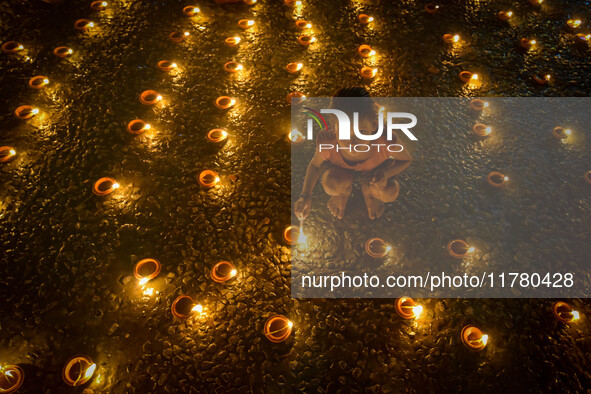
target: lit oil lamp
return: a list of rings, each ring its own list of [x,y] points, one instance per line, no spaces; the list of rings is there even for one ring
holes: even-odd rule
[[[298,7],[302,5],[302,4],[301,0],[284,0],[285,5],[289,7],[294,7],[298,6]]]
[[[492,131],[491,127],[481,123],[478,123],[473,126],[473,131],[476,135],[481,137],[485,137],[490,135]]]
[[[172,304],[171,309],[173,316],[180,319],[184,319],[190,317],[191,315],[198,314],[200,315],[204,313],[202,305],[196,303],[194,299],[188,295],[181,295],[175,299]]]
[[[506,11],[499,11],[501,12],[497,13],[497,18],[502,21],[504,22],[509,20],[512,17],[513,13],[512,11],[504,12]]]
[[[548,84],[551,80],[552,79],[550,74],[546,74],[546,75],[542,77],[538,75],[534,75],[533,78],[535,82],[539,85],[544,85]]]
[[[127,126],[127,131],[132,134],[137,135],[141,134],[142,133],[147,130],[151,129],[151,125],[144,122],[144,121],[140,119],[137,119],[130,121]]]
[[[395,305],[396,312],[404,319],[414,319],[419,317],[423,311],[423,306],[416,303],[412,298],[408,297],[401,297],[396,300]]]
[[[34,116],[39,113],[39,109],[33,107],[28,105],[23,105],[19,107],[15,110],[15,114],[17,118],[22,119],[28,119]]]
[[[383,239],[379,238],[372,238],[365,242],[365,250],[368,255],[373,258],[381,258],[383,257],[392,250],[392,247],[386,243]]]
[[[223,67],[225,71],[231,73],[235,73],[242,70],[243,68],[244,67],[240,64],[234,61],[230,61],[226,63],[225,63]]]
[[[443,37],[442,36],[444,42],[450,44],[456,43],[460,40],[460,36],[457,34],[454,35],[450,34],[444,34]]]
[[[552,311],[554,315],[557,319],[563,323],[572,323],[577,321],[580,319],[580,315],[578,311],[574,310],[568,303],[560,301],[553,304]]]
[[[589,171],[588,171],[584,174],[584,178],[587,183],[591,184],[591,170]]]
[[[369,45],[365,44],[361,45],[360,45],[357,51],[361,57],[366,58],[368,58],[374,56],[376,53]]]
[[[65,383],[71,386],[81,386],[88,382],[92,377],[96,369],[96,365],[89,356],[79,355],[81,356],[76,356],[70,359],[65,365],[62,372],[62,376]]]
[[[288,134],[287,137],[288,141],[295,145],[298,145],[302,143],[305,139],[303,133],[296,129],[292,129]]]
[[[305,20],[296,20],[295,23],[295,25],[298,30],[301,30],[310,29],[312,26],[313,25]]]
[[[288,65],[287,63],[286,69],[289,73],[293,74],[298,72],[303,68],[303,64],[301,63],[289,63]]]
[[[162,100],[162,96],[157,92],[153,90],[146,90],[141,93],[139,98],[141,103],[145,105],[153,105],[157,103]]]
[[[294,225],[290,225],[285,228],[283,232],[283,237],[286,242],[291,245],[293,245],[297,244],[296,234],[299,234],[299,227]]]
[[[584,47],[584,48],[588,48],[589,47],[589,43],[591,40],[591,34],[576,33],[578,34],[576,35],[578,39],[576,42],[577,45],[580,45]]]
[[[374,78],[376,75],[379,69],[366,66],[363,66],[360,70],[360,74],[363,78],[370,79]]]
[[[489,105],[489,103],[481,99],[472,99],[470,102],[470,108],[476,111],[481,111],[488,107]]]
[[[190,35],[189,32],[185,32],[183,33],[176,31],[174,32],[173,32],[169,35],[169,39],[173,42],[178,43],[182,42]]]
[[[215,128],[217,129],[213,129],[208,132],[207,137],[208,141],[215,143],[218,143],[226,140],[228,136],[228,133],[226,129],[220,128]]]
[[[134,269],[134,274],[135,278],[139,280],[139,285],[143,286],[148,283],[151,279],[155,278],[161,271],[161,265],[159,261],[149,258],[140,260],[135,266]]]
[[[269,318],[265,323],[264,328],[264,334],[267,339],[275,343],[279,343],[285,341],[290,335],[292,331],[293,324],[287,317],[280,315],[274,315]]]
[[[474,351],[478,351],[482,350],[486,346],[489,339],[489,336],[483,333],[481,330],[474,326],[468,325],[463,328],[461,332],[461,339],[464,345],[469,349]]]
[[[450,255],[455,258],[460,259],[464,258],[475,251],[475,248],[469,245],[464,241],[459,239],[455,239],[457,240],[450,241],[447,246],[447,250]]]
[[[215,282],[222,283],[227,281],[236,276],[237,272],[236,268],[231,262],[225,261],[221,261],[214,265],[211,271],[211,277]]]
[[[425,9],[427,13],[432,14],[436,13],[439,9],[439,5],[433,4],[434,3],[429,3],[425,5],[424,9]]]
[[[505,185],[505,183],[509,181],[509,177],[499,172],[495,171],[488,173],[487,180],[487,182],[491,185],[495,187],[501,187]]]
[[[13,147],[7,146],[4,146],[0,147],[0,163],[5,163],[10,161],[13,160],[16,155],[16,151]]]
[[[253,25],[254,27],[255,22],[254,20],[242,19],[238,21],[238,26],[243,29],[245,30],[251,28]]]
[[[3,44],[1,48],[2,52],[6,53],[7,54],[14,54],[24,49],[23,45],[15,41],[8,41]]]
[[[111,193],[115,190],[121,186],[112,178],[108,177],[103,177],[96,181],[93,186],[93,193],[98,196],[105,196]]]
[[[177,64],[168,60],[162,60],[157,63],[157,65],[158,69],[165,72],[168,72],[178,67]]]
[[[569,137],[572,133],[572,129],[566,129],[563,127],[558,126],[560,127],[555,127],[552,131],[553,136],[558,139],[565,139]]]
[[[233,107],[237,101],[233,98],[228,96],[219,96],[215,101],[215,106],[220,109],[229,109]]]
[[[47,77],[39,75],[34,77],[30,79],[28,83],[30,87],[37,90],[41,89],[49,83],[49,79]]]
[[[98,11],[102,11],[106,9],[108,5],[108,3],[104,1],[93,1],[90,6],[93,10]]]
[[[520,46],[525,49],[527,50],[531,49],[533,45],[534,45],[538,42],[536,40],[524,38],[521,38],[519,42]]]
[[[461,71],[459,75],[460,80],[465,83],[472,83],[477,81],[479,77],[478,74],[475,74],[469,71]]]
[[[316,38],[312,36],[308,35],[302,35],[298,37],[297,40],[299,44],[304,46],[308,46],[316,41]]]
[[[94,27],[94,22],[92,22],[86,19],[78,19],[74,24],[75,29],[79,30],[80,31],[85,31],[89,29],[90,28]]]
[[[230,47],[235,47],[241,42],[241,38],[237,36],[233,36],[235,37],[229,37],[225,39],[225,44]]]
[[[258,1],[256,0],[243,0],[243,2],[247,5],[253,5]]]
[[[532,5],[537,6],[535,5],[540,5],[542,4],[544,0],[529,0],[529,3]]]
[[[291,105],[299,105],[303,103],[305,101],[306,97],[302,92],[296,91],[288,94],[286,98],[287,103]]]
[[[0,393],[6,394],[16,392],[23,384],[25,375],[23,370],[20,366],[16,365],[8,365],[0,368]]]
[[[359,22],[363,25],[367,25],[372,22],[374,21],[374,19],[373,17],[366,14],[360,14],[358,17]]]
[[[198,7],[194,6],[187,6],[183,8],[183,13],[188,16],[193,16],[199,13],[200,11],[200,9]]]
[[[61,47],[57,47],[53,50],[53,54],[61,58],[65,58],[70,56],[73,52],[73,50],[69,48],[64,46],[59,46]]]
[[[568,19],[566,23],[570,28],[574,29],[579,28],[582,22],[580,19]]]
[[[197,179],[199,184],[204,188],[208,189],[214,187],[218,182],[219,184],[220,179],[219,175],[215,172],[211,170],[203,170],[199,175]]]

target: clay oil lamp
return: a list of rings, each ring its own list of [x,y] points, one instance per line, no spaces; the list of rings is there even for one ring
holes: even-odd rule
[[[497,13],[497,18],[500,20],[504,22],[509,20],[512,17],[513,13],[512,11],[507,12],[503,11],[499,11],[501,12]]]
[[[39,109],[33,107],[28,105],[22,105],[24,106],[20,106],[15,110],[15,114],[17,118],[22,119],[28,119],[38,114],[39,113]]]
[[[424,8],[427,13],[432,14],[436,13],[439,9],[439,5],[438,5],[431,3],[427,3]]]
[[[310,29],[312,26],[313,25],[305,20],[296,20],[295,23],[295,25],[298,30],[301,30]]]
[[[460,80],[465,83],[473,83],[477,81],[479,77],[478,74],[475,74],[469,71],[461,71],[459,75]]]
[[[233,36],[235,37],[229,37],[224,40],[225,44],[230,47],[235,47],[241,42],[241,38],[237,36]]]
[[[74,24],[75,29],[79,30],[80,31],[85,31],[89,29],[90,28],[94,27],[94,22],[92,22],[86,19],[78,19]]]
[[[312,36],[308,35],[302,35],[297,38],[298,43],[303,46],[308,46],[316,41],[316,38]]]
[[[218,143],[222,142],[226,140],[228,136],[228,133],[226,129],[220,128],[216,128],[211,130],[207,133],[207,140],[210,142],[214,143]]]
[[[473,131],[475,135],[482,137],[486,137],[490,135],[492,131],[491,127],[481,123],[478,123],[473,126]]]
[[[93,186],[93,193],[98,196],[105,196],[111,193],[115,190],[121,186],[112,178],[108,177],[103,177],[96,181]]]
[[[79,355],[81,356],[76,356],[70,359],[65,365],[62,372],[62,377],[65,383],[71,386],[81,386],[88,382],[92,377],[96,369],[96,365],[89,356]]]
[[[153,90],[146,90],[141,93],[139,98],[141,103],[145,105],[153,105],[157,103],[162,100],[162,96],[157,92]]]
[[[175,31],[170,34],[169,37],[170,40],[175,43],[180,43],[182,42],[190,35],[189,32],[185,32],[183,33]]]
[[[274,315],[269,318],[265,323],[264,328],[264,334],[267,339],[275,343],[279,343],[285,341],[290,335],[292,331],[293,324],[287,317],[280,315]]]
[[[402,318],[407,319],[414,319],[419,317],[423,311],[423,306],[416,303],[412,298],[408,297],[403,297],[397,299],[395,303],[395,307],[396,311]]]
[[[2,52],[6,53],[7,54],[15,54],[20,51],[24,49],[24,46],[19,43],[15,41],[6,41],[1,47]]]
[[[231,73],[235,73],[242,70],[243,68],[244,67],[240,64],[234,61],[230,61],[226,63],[225,63],[223,67],[226,72]]]
[[[45,86],[49,83],[49,79],[47,77],[39,75],[34,77],[30,79],[28,83],[31,88],[38,90],[42,89]]]
[[[73,52],[73,50],[69,48],[64,46],[59,46],[61,47],[57,47],[53,50],[53,54],[61,58],[65,58],[70,56]]]
[[[542,4],[544,0],[529,0],[529,2],[530,4],[535,6],[540,5]]]
[[[373,17],[366,14],[360,14],[358,17],[359,22],[363,25],[367,25],[374,21],[374,19]]]
[[[450,34],[444,34],[442,38],[445,43],[450,44],[456,43],[460,40],[460,36],[457,34],[454,35]]]
[[[236,276],[237,272],[236,268],[231,262],[225,261],[221,261],[214,265],[211,271],[211,277],[215,282],[222,283],[227,281]]]
[[[140,260],[135,266],[134,269],[134,274],[135,278],[139,280],[139,285],[143,286],[156,277],[160,273],[161,269],[161,265],[159,261],[149,258]]]
[[[587,183],[591,184],[591,170],[589,171],[588,171],[584,174],[584,178]]]
[[[560,301],[557,302],[552,305],[552,311],[556,319],[563,323],[572,323],[577,321],[580,319],[580,315],[578,311],[574,310],[568,303]]]
[[[450,241],[447,246],[447,250],[449,254],[453,257],[458,259],[462,259],[466,257],[475,251],[475,248],[469,245],[463,240],[455,239],[457,240]]]
[[[579,27],[581,27],[580,26],[582,22],[580,19],[568,19],[566,23],[571,29],[575,29]]]
[[[365,250],[368,255],[373,258],[382,258],[388,254],[392,249],[392,247],[386,243],[383,239],[379,238],[372,238],[365,242]]]
[[[379,69],[366,66],[363,66],[360,70],[360,74],[363,78],[370,79],[374,78],[376,75]]]
[[[302,92],[296,91],[288,94],[286,98],[287,103],[291,105],[299,105],[303,103],[305,101],[306,97]]]
[[[303,64],[301,63],[293,63],[293,62],[287,64],[286,69],[289,73],[293,74],[298,72],[303,68]]]
[[[244,4],[248,5],[252,5],[256,4],[257,0],[243,0]]]
[[[292,129],[288,134],[287,137],[288,141],[295,145],[299,145],[300,144],[305,140],[304,136],[300,131],[296,129]]]
[[[108,4],[104,1],[95,1],[90,4],[91,9],[92,9],[96,11],[102,11],[106,9]]]
[[[524,49],[528,50],[532,48],[532,46],[536,44],[538,42],[535,40],[525,38],[521,38],[519,42],[520,46]]]
[[[238,26],[243,29],[245,30],[251,28],[253,25],[254,27],[255,22],[254,20],[242,19],[238,21]]]
[[[0,163],[6,163],[12,160],[13,160],[16,155],[16,150],[12,147],[7,146],[4,146],[0,147]]]
[[[168,72],[177,68],[178,67],[177,64],[168,60],[162,60],[157,63],[157,65],[158,69],[165,72]]]
[[[481,99],[472,99],[470,102],[470,108],[476,111],[481,111],[488,107],[489,105],[489,103]]]
[[[563,127],[558,126],[560,127],[556,127],[552,130],[552,134],[555,138],[560,139],[565,139],[569,137],[572,133],[572,129],[566,129]]]
[[[301,0],[284,0],[285,5],[289,7],[298,7],[302,5],[302,4]]]
[[[479,351],[483,349],[486,345],[490,336],[484,334],[481,330],[474,326],[468,325],[463,328],[461,332],[461,339],[464,345],[469,349],[475,351]]]
[[[505,185],[505,183],[509,181],[509,177],[499,172],[495,171],[488,173],[487,180],[487,182],[491,185],[495,187],[501,187]]]
[[[297,236],[300,232],[299,227],[294,225],[290,225],[285,228],[283,232],[283,237],[286,242],[291,245],[296,245],[297,243]]]
[[[23,384],[25,375],[23,370],[20,366],[16,365],[8,365],[0,368],[0,393],[7,394],[16,392]]]
[[[191,17],[199,13],[200,11],[200,9],[198,7],[194,6],[187,6],[183,8],[183,13],[188,16]]]
[[[364,58],[368,58],[374,56],[376,53],[369,45],[365,44],[361,45],[360,45],[357,51],[360,56]]]
[[[219,175],[215,172],[211,170],[203,170],[199,175],[197,179],[199,184],[204,188],[208,189],[214,187],[218,182],[219,184],[220,179]]]
[[[228,96],[219,96],[215,101],[215,106],[220,109],[229,109],[233,107],[237,101],[233,98]]]
[[[535,75],[533,76],[533,80],[539,85],[544,85],[548,84],[551,80],[551,75],[548,74],[544,76]]]
[[[173,316],[180,319],[185,319],[195,314],[203,314],[203,309],[202,305],[196,303],[193,298],[188,295],[181,295],[175,299],[172,304],[171,309]]]
[[[151,125],[144,122],[144,121],[140,119],[137,119],[130,121],[127,126],[127,131],[131,134],[138,135],[150,129],[151,129]]]

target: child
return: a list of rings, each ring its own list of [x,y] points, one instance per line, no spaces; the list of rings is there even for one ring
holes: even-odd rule
[[[405,150],[396,153],[392,153],[383,148],[379,149],[373,146],[368,152],[357,152],[352,149],[337,149],[322,150],[318,149],[320,144],[331,144],[335,146],[345,147],[366,142],[359,139],[351,131],[351,140],[343,141],[337,139],[338,134],[334,127],[330,127],[318,134],[316,152],[308,166],[301,194],[295,205],[295,214],[298,219],[303,220],[309,215],[312,199],[312,192],[319,178],[326,193],[331,196],[328,202],[328,207],[331,213],[339,219],[343,218],[346,206],[352,191],[352,183],[355,177],[360,177],[363,195],[366,203],[369,218],[373,220],[380,217],[384,211],[384,203],[393,202],[399,195],[399,184],[393,177],[400,173],[410,165],[412,159]],[[359,113],[358,129],[361,133],[368,135],[374,134],[378,128],[378,110],[371,99],[351,109]],[[335,102],[340,97],[370,97],[368,91],[362,87],[342,88],[334,94],[331,107],[335,108]],[[384,136],[374,143],[400,144],[399,139],[394,133],[395,141],[386,141]],[[339,104],[338,109],[343,109]]]

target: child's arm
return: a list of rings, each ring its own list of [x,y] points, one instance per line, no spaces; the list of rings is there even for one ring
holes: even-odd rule
[[[309,163],[307,169],[301,194],[294,207],[296,217],[301,220],[305,219],[309,214],[311,207],[311,198],[312,192],[321,174],[321,165],[325,160],[317,151],[312,159]]]

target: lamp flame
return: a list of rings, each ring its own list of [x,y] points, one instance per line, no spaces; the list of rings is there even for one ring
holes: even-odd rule
[[[472,246],[468,248],[467,253],[473,253],[475,251],[475,247]]]
[[[458,42],[460,38],[461,37],[457,34],[453,36],[453,42]]]
[[[37,114],[39,113],[39,109],[36,108],[32,110],[31,113],[33,114]]]
[[[196,305],[192,308],[192,312],[196,312],[201,313],[203,312],[203,308],[202,305],[198,304]]]
[[[489,336],[485,334],[485,335],[482,336],[480,340],[483,344],[484,345],[486,345],[488,341],[489,337]]]
[[[120,187],[120,184],[119,184],[115,182],[116,183],[113,183],[112,187],[114,188],[112,189],[116,189]]]
[[[413,307],[412,310],[415,318],[417,318],[422,314],[423,310],[424,309],[422,305],[417,305]]]
[[[580,315],[578,311],[574,310],[572,311],[571,312],[571,313],[573,317],[572,316],[572,321],[576,321],[580,319]]]
[[[84,378],[86,379],[89,379],[94,373],[97,367],[95,363],[91,364],[86,370],[84,374]]]

